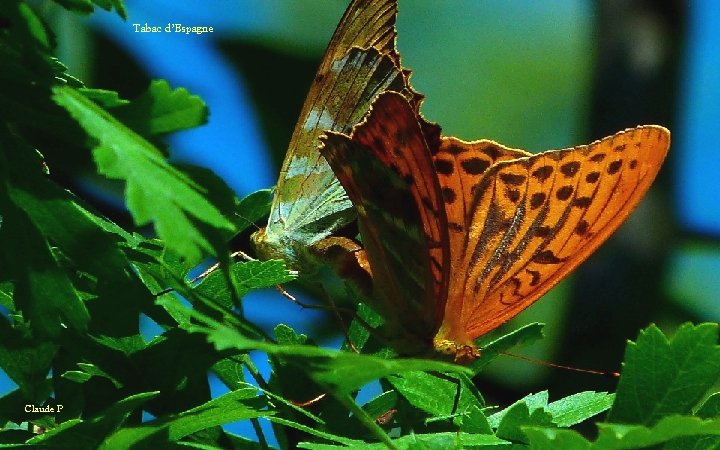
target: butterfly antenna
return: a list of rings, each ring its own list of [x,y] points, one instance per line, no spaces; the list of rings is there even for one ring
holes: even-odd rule
[[[523,360],[542,366],[556,368],[576,372],[585,373],[602,376],[616,378],[620,377],[620,373],[616,371],[604,371],[600,370],[579,368],[575,367],[558,364],[540,360],[533,358],[508,352],[501,352],[502,354]]]
[[[190,283],[194,283],[204,278],[219,268],[219,263],[215,263],[203,272],[192,279]],[[240,250],[231,253],[231,258],[240,257],[247,261],[256,261],[256,259],[250,256],[244,252]],[[255,227],[256,231],[260,231],[261,229],[258,225],[236,212],[235,215],[244,220],[251,226]]]
[[[255,231],[260,231],[262,228],[255,223],[255,222],[250,220],[241,214],[237,213],[234,213],[235,215],[249,224],[248,226],[251,226],[255,228]]]
[[[331,296],[328,296],[328,302],[336,318],[339,322],[345,336],[345,340],[350,348],[353,352],[359,354],[360,352],[358,348],[354,344],[351,339],[349,335],[349,329],[345,322],[340,314],[340,308],[337,307],[334,301]],[[356,312],[352,310],[352,313],[355,319],[360,319]]]
[[[194,283],[206,277],[213,272],[218,269],[220,265],[219,263],[215,263],[207,269],[200,274],[191,279],[189,282]],[[256,260],[245,253],[241,251],[236,251],[231,254],[231,259],[239,256],[249,261]]]
[[[292,400],[289,401],[295,406],[299,407],[303,407],[303,408],[314,404],[318,402],[324,398],[327,394],[323,393],[312,399],[308,400],[304,402],[299,402]]]
[[[285,289],[282,285],[276,285],[275,287],[281,294],[292,302],[304,309],[315,309],[328,310],[332,311],[340,323],[346,340],[353,352],[360,353],[358,349],[353,344],[349,337],[348,329],[343,319],[339,313],[342,312],[353,314],[355,319],[361,320],[356,314],[355,312],[345,308],[338,307],[334,302],[330,296],[328,296],[328,301],[329,305],[318,305],[305,303],[299,300]],[[368,325],[363,322],[363,326]]]

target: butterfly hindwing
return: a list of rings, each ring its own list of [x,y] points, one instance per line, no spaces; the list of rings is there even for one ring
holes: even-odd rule
[[[372,266],[373,284],[378,288],[379,308],[400,325],[408,334],[427,337],[437,328],[442,312],[437,300],[446,289],[447,275],[441,271],[448,269],[448,246],[447,229],[439,185],[434,177],[419,175],[435,171],[426,140],[440,134],[432,132],[432,124],[426,124],[423,131],[412,106],[398,93],[386,92],[378,97],[366,119],[354,129],[351,137],[330,132],[321,150],[358,210],[358,221],[364,247]]]

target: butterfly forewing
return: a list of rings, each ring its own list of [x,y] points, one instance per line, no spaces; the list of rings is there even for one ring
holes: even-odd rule
[[[469,247],[465,261],[468,275],[462,288],[450,291],[450,296],[463,292],[463,298],[449,298],[448,304],[462,302],[462,321],[469,338],[475,338],[495,328],[527,307],[545,293],[584,260],[614,232],[636,206],[655,178],[669,147],[669,132],[660,126],[645,126],[625,131],[586,146],[542,153],[531,157],[499,163],[488,169],[479,188],[472,199],[473,223],[468,239]]]
[[[303,122],[299,122],[290,145],[289,152],[282,169],[276,192],[277,204],[270,216],[269,224],[281,224],[284,229],[292,229],[307,232],[306,244],[325,237],[348,221],[344,212],[350,207],[350,203],[326,163],[317,150],[320,135],[326,130],[349,132],[353,124],[359,122],[367,111],[372,100],[378,93],[388,89],[402,91],[405,87],[405,81],[393,58],[374,49],[364,50],[353,48],[341,58],[335,61],[332,67],[333,76],[328,78],[325,83],[326,88],[315,93],[311,110]],[[312,203],[304,202],[298,199],[299,192]]]
[[[395,22],[397,7],[395,0],[355,0],[348,7],[325,53],[295,128],[281,171],[271,209],[268,226],[252,237],[260,258],[283,258],[291,268],[306,271],[308,262],[301,254],[318,241],[331,235],[354,219],[352,205],[327,164],[318,154],[319,136],[328,130],[348,133],[367,111],[376,95],[386,90],[401,91],[417,109],[423,97],[412,90],[408,82],[409,72],[400,67],[399,56],[395,50]]]

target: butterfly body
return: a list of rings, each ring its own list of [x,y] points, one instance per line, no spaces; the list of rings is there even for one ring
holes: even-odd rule
[[[348,135],[329,132],[321,150],[357,209],[359,227],[372,271],[378,307],[394,326],[419,339],[418,347],[425,345],[465,363],[479,354],[473,341],[512,318],[542,296],[585,259],[625,220],[653,182],[669,147],[669,131],[659,126],[645,126],[629,129],[588,145],[540,153],[535,155],[487,140],[467,142],[451,137],[440,137],[440,127],[425,121],[403,97],[389,91],[378,98],[366,118]]]

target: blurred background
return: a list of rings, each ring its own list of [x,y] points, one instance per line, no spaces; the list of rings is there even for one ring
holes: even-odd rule
[[[684,321],[717,321],[720,317],[720,158],[720,3],[709,0],[665,1],[508,0],[435,2],[399,0],[398,45],[404,66],[413,70],[412,85],[427,97],[422,109],[425,117],[440,124],[446,134],[466,139],[488,138],[533,152],[582,144],[639,124],[659,124],[670,128],[673,141],[668,159],[649,194],[624,226],[573,275],[513,322],[516,326],[538,320],[547,324],[545,340],[519,353],[555,363],[618,371],[627,339],[635,339],[639,329],[653,322],[669,333]],[[140,94],[152,79],[163,78],[204,98],[211,111],[209,125],[167,138],[173,160],[212,168],[241,196],[274,185],[289,138],[323,52],[348,0],[224,0],[150,1],[126,0],[129,19],[124,23],[116,14],[100,11],[83,21],[46,1],[37,5],[58,38],[58,56],[87,86],[117,90],[126,99]],[[544,367],[503,356],[476,380],[488,403],[506,405],[527,393],[550,388],[551,400],[582,390],[612,390],[617,381]],[[122,208],[122,188],[86,175],[89,161],[69,161],[53,169],[109,216],[126,227],[133,226]],[[249,317],[270,327],[281,320],[311,335],[334,319],[295,307],[272,290],[247,299]],[[164,26],[168,23],[215,27],[212,34],[135,33],[132,23]],[[0,372],[0,393],[9,390],[12,383]],[[342,338],[317,333],[335,346]]]

